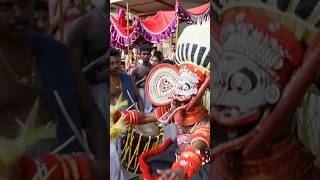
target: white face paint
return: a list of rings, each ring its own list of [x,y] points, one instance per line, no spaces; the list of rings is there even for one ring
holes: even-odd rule
[[[179,100],[184,101],[189,100],[193,97],[192,96],[196,95],[198,91],[196,85],[194,83],[187,79],[182,77],[179,77],[178,82],[176,86],[175,94],[178,99]]]
[[[221,120],[228,118],[235,118],[260,110],[261,106],[267,105],[269,101],[266,95],[270,86],[274,87],[274,86],[278,87],[276,83],[273,79],[263,68],[247,57],[235,51],[229,51],[227,52],[223,52],[220,61],[217,61],[216,67],[213,72],[213,80],[214,82],[212,94],[214,99],[214,112],[216,117]]]

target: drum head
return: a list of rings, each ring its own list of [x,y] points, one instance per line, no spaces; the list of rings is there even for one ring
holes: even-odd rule
[[[137,125],[135,126],[137,134],[142,134],[144,136],[149,136],[153,137],[159,134],[159,127],[154,123],[149,123],[141,125]]]
[[[176,84],[178,81],[178,69],[176,66],[169,64],[159,64],[151,70],[146,80],[145,89],[146,95],[149,101],[155,106],[162,106],[170,104],[170,100],[168,97],[172,95],[174,92],[174,88]]]

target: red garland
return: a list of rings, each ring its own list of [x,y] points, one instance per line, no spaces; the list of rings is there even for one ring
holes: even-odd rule
[[[157,180],[160,178],[157,176],[153,176],[150,174],[150,170],[149,167],[146,162],[147,158],[148,158],[154,155],[164,152],[168,147],[171,143],[172,142],[171,138],[168,138],[165,142],[161,147],[150,150],[143,152],[141,156],[139,158],[140,169],[142,173],[145,180]]]

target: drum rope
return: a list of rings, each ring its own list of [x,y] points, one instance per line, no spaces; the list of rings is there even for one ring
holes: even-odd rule
[[[138,153],[139,149],[142,136],[142,134],[140,134],[138,142],[135,150],[131,158],[129,155],[129,164],[128,162],[127,170],[129,170],[129,168],[133,160],[133,158],[138,156]]]
[[[125,169],[129,170],[131,164],[133,165],[134,173],[135,174],[136,174],[140,165],[138,161],[138,157],[141,150],[141,147],[140,149],[143,134],[140,134],[139,137],[137,144],[135,148],[134,152],[132,152],[133,148],[133,142],[135,138],[134,132],[137,130],[131,126],[128,131],[128,133],[124,147],[121,154],[122,158],[121,163],[122,164],[125,162],[127,162],[127,168]],[[159,147],[162,141],[161,142],[161,138],[162,138],[165,130],[158,125],[160,130],[158,135],[156,135],[156,141],[152,143],[153,136],[148,136],[148,140],[144,146],[142,151],[141,153],[148,150],[149,149],[153,149]]]
[[[149,136],[148,139],[148,141],[145,146],[142,152],[142,153],[147,150],[148,150],[151,142],[151,136]],[[139,164],[137,161],[138,157],[136,157],[135,165],[134,169],[135,168],[134,174],[136,174],[137,170],[138,170]]]
[[[127,155],[129,150],[130,150],[131,145],[132,147],[133,138],[134,140],[133,135],[133,134],[135,130],[135,129],[130,129],[129,131],[131,130],[131,134],[127,136],[127,140],[122,152],[123,157],[121,163],[122,165],[123,163],[123,162],[125,159]],[[129,141],[130,139],[130,145],[128,145]],[[123,152],[125,153],[123,156]]]

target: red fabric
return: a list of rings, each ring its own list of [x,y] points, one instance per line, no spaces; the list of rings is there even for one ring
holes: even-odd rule
[[[146,19],[147,20],[142,20],[141,23],[145,28],[146,29],[151,32],[157,34],[155,33],[159,33],[166,29],[166,28],[168,25],[172,20],[175,15],[175,11],[158,11],[156,15]]]
[[[147,158],[165,151],[171,143],[172,141],[169,137],[162,146],[148,151],[143,152],[142,155],[140,155],[139,159],[140,169],[145,180],[157,180],[160,178],[157,176],[153,176],[150,174],[150,170],[148,164],[146,162]]]
[[[122,26],[119,22],[120,20],[117,18],[111,15],[110,19],[112,24],[116,27],[118,33],[125,37],[127,37],[127,33],[126,26]],[[129,35],[131,34],[134,29],[134,27],[133,26],[129,26]]]
[[[188,12],[194,15],[201,15],[205,13],[209,8],[210,7],[210,3],[209,3],[196,7],[188,9],[187,10]]]
[[[161,32],[165,30],[169,24],[173,19],[176,13],[175,11],[158,11],[157,14],[144,20],[141,20],[141,24],[143,25],[145,29],[152,33],[156,34]],[[111,20],[113,25],[114,24],[115,25],[119,33],[120,33],[124,36],[127,36],[126,27],[126,23],[123,27],[123,22],[117,18],[111,15]],[[186,10],[190,13],[194,15],[201,15],[205,13],[206,13],[210,6],[210,3],[208,3],[203,5],[196,7],[188,9]],[[130,32],[133,32],[134,28],[133,26],[129,26]],[[121,23],[118,22],[121,21]]]

